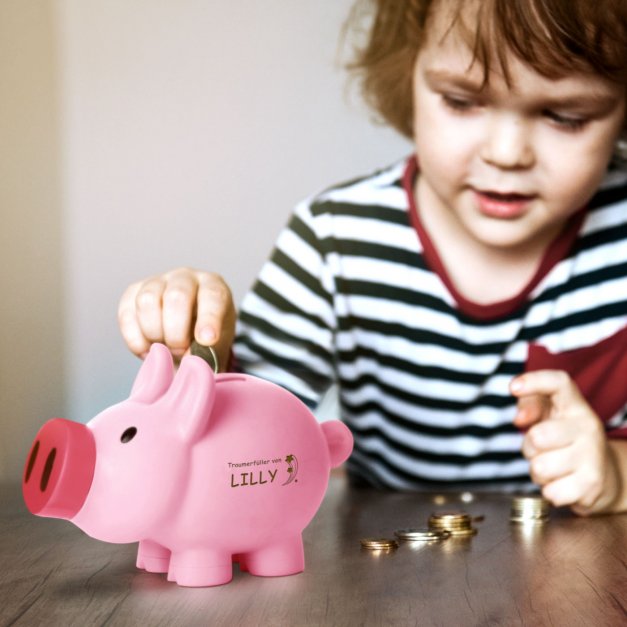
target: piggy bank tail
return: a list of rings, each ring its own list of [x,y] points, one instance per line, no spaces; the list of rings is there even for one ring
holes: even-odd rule
[[[353,448],[353,437],[351,432],[345,424],[337,420],[331,420],[320,423],[328,447],[331,463],[331,467],[334,468],[340,465],[347,460],[351,453]]]

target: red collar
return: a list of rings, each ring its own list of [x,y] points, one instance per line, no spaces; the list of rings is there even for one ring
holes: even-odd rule
[[[515,312],[527,299],[530,293],[558,262],[565,258],[576,240],[586,212],[587,206],[575,213],[567,222],[562,230],[547,248],[537,270],[532,278],[520,293],[509,299],[488,304],[479,304],[464,297],[454,286],[436,249],[420,219],[419,212],[413,193],[414,182],[419,170],[416,157],[412,156],[407,163],[402,181],[408,200],[410,211],[410,220],[417,233],[423,249],[423,254],[427,264],[440,278],[458,305],[461,312],[473,318],[484,320],[490,320],[504,317]]]

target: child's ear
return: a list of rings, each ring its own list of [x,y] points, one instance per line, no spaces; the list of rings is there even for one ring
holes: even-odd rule
[[[172,382],[174,375],[174,367],[172,357],[168,348],[162,344],[155,343],[151,347],[148,355],[141,366],[133,385],[129,398],[131,400],[148,404],[156,401],[168,390]]]
[[[186,442],[194,442],[201,438],[208,425],[215,396],[215,378],[213,372],[205,360],[199,357],[188,355],[183,359],[165,399],[172,417],[173,426]]]

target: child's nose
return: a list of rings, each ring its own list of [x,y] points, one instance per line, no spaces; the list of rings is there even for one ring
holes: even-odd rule
[[[518,116],[511,114],[496,114],[489,121],[481,150],[481,158],[486,162],[496,167],[504,169],[528,169],[536,162],[529,128]]]

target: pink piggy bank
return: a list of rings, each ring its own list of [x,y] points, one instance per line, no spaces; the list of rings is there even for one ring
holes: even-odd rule
[[[339,465],[349,457],[354,441],[348,428],[338,420],[319,423],[304,404],[292,394],[272,383],[242,374],[214,374],[206,362],[195,356],[185,356],[176,375],[171,356],[166,346],[155,344],[140,369],[128,399],[103,411],[86,425],[59,418],[48,421],[38,432],[26,462],[23,481],[23,496],[30,511],[36,515],[69,519],[93,538],[116,543],[139,542],[137,566],[151,572],[168,572],[168,579],[184,586],[209,586],[227,583],[232,577],[232,561],[238,561],[241,569],[261,576],[278,576],[299,573],[305,568],[301,533],[319,508],[328,484],[330,469]]]

